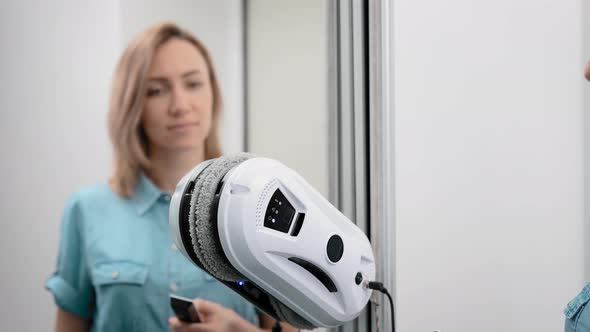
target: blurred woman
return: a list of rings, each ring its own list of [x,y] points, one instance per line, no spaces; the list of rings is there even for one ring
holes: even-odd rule
[[[272,326],[274,319],[256,312],[252,305],[192,264],[178,252],[169,233],[168,216],[170,196],[180,178],[200,162],[221,155],[218,133],[222,104],[220,89],[210,56],[204,45],[188,32],[172,24],[160,24],[145,31],[132,40],[121,57],[114,76],[108,121],[114,157],[114,170],[108,183],[99,184],[75,193],[67,204],[62,221],[61,238],[56,272],[47,280],[46,288],[53,294],[57,307],[56,331],[169,331],[171,327],[177,331],[247,331]],[[176,319],[169,305],[169,293],[200,300],[195,301],[202,323],[184,325]],[[288,325],[283,330],[293,330]]]

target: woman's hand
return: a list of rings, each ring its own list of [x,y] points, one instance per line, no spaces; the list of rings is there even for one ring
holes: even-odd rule
[[[201,299],[197,299],[192,301],[198,313],[202,323],[186,323],[179,321],[177,317],[171,317],[168,321],[173,332],[205,332],[248,331],[260,331],[257,327],[244,319],[232,310],[215,303]]]

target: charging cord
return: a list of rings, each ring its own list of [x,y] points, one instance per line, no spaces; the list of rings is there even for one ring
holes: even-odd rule
[[[367,287],[371,289],[379,291],[387,296],[389,300],[391,317],[392,332],[395,332],[394,308],[392,297],[388,291],[381,282],[371,281],[372,282],[368,282]]]

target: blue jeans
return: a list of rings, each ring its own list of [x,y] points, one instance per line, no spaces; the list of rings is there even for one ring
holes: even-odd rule
[[[565,308],[564,313],[566,317],[565,326],[565,332],[590,332],[590,282],[582,290]]]

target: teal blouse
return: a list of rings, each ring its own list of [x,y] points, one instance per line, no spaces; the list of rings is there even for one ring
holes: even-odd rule
[[[54,296],[56,304],[63,310],[92,320],[92,331],[169,331],[168,318],[174,315],[169,304],[169,293],[189,298],[201,298],[216,302],[232,310],[257,326],[258,318],[254,307],[238,295],[194,265],[180,253],[174,244],[168,227],[169,194],[161,192],[148,178],[141,175],[133,199],[123,199],[114,194],[107,184],[94,186],[73,195],[68,202],[63,216],[60,243],[56,270],[46,282],[46,287]]]
[[[564,332],[585,332],[590,331],[590,284],[589,282],[573,300],[569,302],[564,311],[566,318]]]

